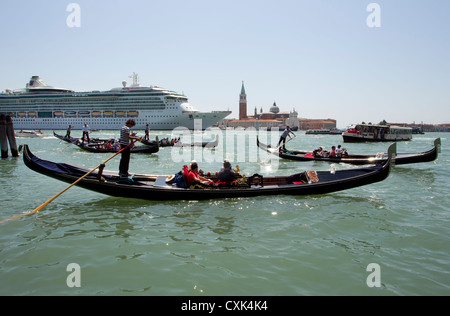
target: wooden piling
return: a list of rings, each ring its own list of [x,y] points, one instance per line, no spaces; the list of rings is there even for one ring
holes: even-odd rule
[[[1,154],[1,158],[7,158],[8,156],[8,146],[7,142],[6,123],[6,118],[4,114],[0,114],[0,140]]]
[[[18,157],[19,155],[17,147],[17,143],[16,141],[14,128],[12,120],[10,116],[8,114],[6,117],[6,132],[10,147],[12,156],[14,157]]]

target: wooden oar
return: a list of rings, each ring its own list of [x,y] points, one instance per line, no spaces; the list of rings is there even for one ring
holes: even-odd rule
[[[75,185],[83,179],[89,175],[97,169],[104,165],[115,157],[123,151],[139,140],[135,140],[125,147],[120,150],[112,156],[103,162],[93,169],[88,172],[84,175],[78,179],[66,188],[41,205],[32,211],[22,214],[14,216],[4,220],[0,221],[0,224],[9,221],[17,219],[26,216],[31,215],[38,212],[49,204],[69,189]]]
[[[259,162],[259,164],[263,164],[269,157],[271,157],[272,154],[279,151],[280,148],[284,145],[288,143],[288,142],[296,137],[296,135],[293,135],[295,136],[286,141],[282,144],[274,149],[263,161]]]
[[[71,143],[61,150],[62,151],[63,151],[70,146],[79,140],[81,138],[76,138],[78,139],[74,139],[76,140],[72,142]]]

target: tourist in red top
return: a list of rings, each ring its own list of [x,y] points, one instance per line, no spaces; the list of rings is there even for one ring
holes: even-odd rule
[[[188,187],[192,184],[196,183],[200,183],[208,185],[212,183],[212,181],[203,177],[198,174],[198,166],[197,162],[193,161],[192,161],[189,169],[185,164],[183,167],[183,171],[185,183],[185,187]]]

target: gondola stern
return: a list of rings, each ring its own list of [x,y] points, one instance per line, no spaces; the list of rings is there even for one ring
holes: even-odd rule
[[[436,149],[437,153],[441,153],[441,138],[437,138],[436,140],[435,138],[434,145]]]
[[[273,153],[274,151],[271,145],[266,144],[262,143],[259,141],[259,137],[257,135],[257,147],[269,153]]]
[[[395,166],[395,162],[397,154],[397,143],[393,143],[389,146],[388,151],[388,160],[391,168]]]
[[[23,156],[24,162],[31,160],[31,159],[34,155],[31,152],[29,148],[29,145],[28,144],[24,144],[23,147]]]
[[[391,172],[393,167],[395,167],[395,162],[397,154],[397,143],[393,143],[389,146],[388,151],[388,159],[381,165],[384,172],[383,171],[384,177],[383,175],[383,179],[379,180],[382,181],[389,177],[390,173]]]
[[[37,158],[36,157],[31,151],[28,144],[24,144],[23,147],[23,160],[25,165],[32,170],[39,172],[39,168],[37,168],[37,165],[32,161]]]

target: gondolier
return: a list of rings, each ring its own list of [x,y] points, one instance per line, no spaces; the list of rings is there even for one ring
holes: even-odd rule
[[[71,135],[72,126],[70,124],[69,126],[66,133],[65,137],[69,139],[70,139]]]
[[[128,177],[129,164],[131,153],[131,147],[126,148],[126,147],[130,144],[130,140],[142,140],[142,137],[136,137],[135,134],[131,134],[130,129],[136,125],[135,119],[129,119],[126,123],[121,129],[120,139],[119,141],[121,148],[125,148],[127,149],[123,150],[121,154],[121,158],[119,168],[119,175],[122,177]]]
[[[280,146],[280,152],[282,147],[285,152],[286,150],[286,149],[285,145],[287,136],[289,136],[291,139],[290,134],[293,134],[295,138],[296,135],[291,131],[289,126],[286,126],[286,128],[283,132],[278,143],[278,146]],[[281,147],[280,145],[281,143]]]
[[[146,125],[145,132],[145,136],[144,138],[147,142],[149,139],[149,134],[150,128],[148,122]]]
[[[88,143],[90,143],[89,131],[89,127],[86,122],[82,130],[83,132],[82,137],[82,141],[84,144],[85,138],[86,137]]]

